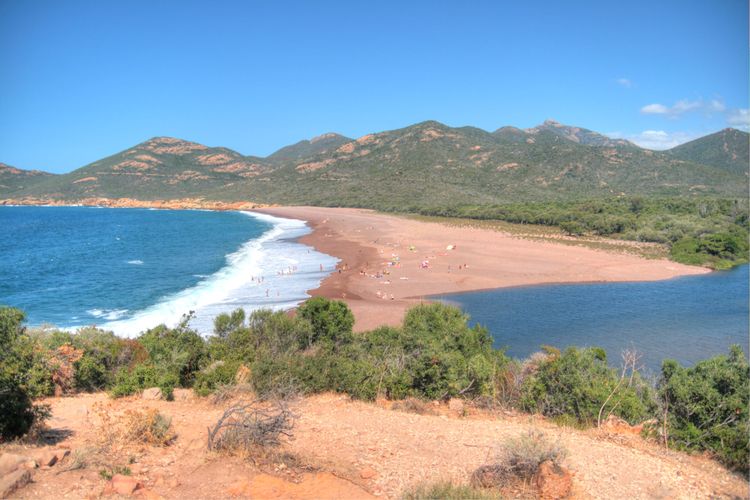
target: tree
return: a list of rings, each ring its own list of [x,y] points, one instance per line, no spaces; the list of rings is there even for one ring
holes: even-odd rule
[[[332,300],[322,297],[315,297],[308,300],[297,309],[300,316],[310,322],[312,326],[312,331],[306,347],[321,341],[329,342],[336,346],[348,343],[351,339],[354,322],[354,317],[351,311],[343,301]]]
[[[748,439],[750,432],[750,416],[748,410],[748,400],[750,396],[750,367],[743,351],[739,346],[733,345],[728,356],[717,356],[697,363],[694,367],[686,368],[673,360],[664,360],[658,389],[660,400],[667,411],[662,412],[662,428],[669,443],[677,448],[713,451],[727,465],[746,471],[750,454]]]
[[[20,338],[24,331],[22,324],[25,318],[24,313],[18,309],[2,307],[0,311],[0,382],[0,441],[24,435],[34,422],[34,411],[31,398],[25,385],[25,375],[27,371],[27,361],[19,351],[18,344]]]

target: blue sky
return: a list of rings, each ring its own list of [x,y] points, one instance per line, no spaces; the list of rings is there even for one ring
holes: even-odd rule
[[[455,126],[474,125],[489,131],[507,125],[529,128],[548,118],[636,141],[646,147],[662,149],[729,126],[748,128],[748,3],[744,0],[577,1],[397,2],[306,2],[76,1],[0,1],[0,161],[19,167],[66,172],[155,136],[168,135],[263,156],[282,146],[332,130],[353,137],[433,119]]]

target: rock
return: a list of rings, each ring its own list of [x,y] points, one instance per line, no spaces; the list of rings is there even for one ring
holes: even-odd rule
[[[30,469],[36,468],[37,464],[32,458],[27,456],[9,453],[0,454],[0,476],[2,476],[23,467]]]
[[[454,411],[460,414],[462,414],[464,410],[464,402],[462,399],[458,398],[451,398],[448,403],[448,406],[451,411]]]
[[[238,385],[248,384],[250,380],[251,376],[251,370],[243,364],[239,366],[239,367],[235,375],[235,383]]]
[[[370,467],[364,467],[360,472],[360,477],[363,479],[372,479],[377,477],[377,471]]]
[[[142,488],[135,491],[135,496],[148,500],[162,500],[164,497],[146,488]]]
[[[471,478],[471,484],[476,487],[487,488],[494,488],[501,487],[506,481],[507,477],[504,469],[498,465],[484,465],[475,470]]]
[[[36,460],[41,467],[49,467],[53,466],[59,462],[68,455],[70,454],[70,450],[58,449],[53,450],[48,450],[41,453],[37,456]]]
[[[116,494],[124,496],[130,496],[143,486],[138,480],[133,477],[119,474],[115,474],[105,487],[104,494]]]
[[[540,466],[534,478],[534,482],[537,488],[540,498],[545,499],[556,499],[565,498],[570,494],[572,483],[572,477],[569,471],[551,461],[545,461]]]
[[[7,498],[9,497],[18,490],[31,482],[32,474],[28,469],[18,469],[0,477],[0,498]]]
[[[176,388],[173,391],[173,399],[176,401],[189,401],[195,398],[192,389]]]
[[[163,395],[161,389],[157,387],[152,387],[154,388],[145,389],[142,394],[142,399],[151,400],[159,400],[163,398]]]

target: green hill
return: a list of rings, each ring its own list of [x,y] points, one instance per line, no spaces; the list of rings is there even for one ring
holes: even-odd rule
[[[42,180],[49,177],[54,177],[54,175],[36,170],[24,170],[0,163],[0,197],[7,196],[12,196],[16,193],[20,192],[27,188],[36,184]]]
[[[750,134],[734,129],[728,128],[715,133],[689,142],[673,148],[670,153],[676,158],[712,166],[733,173],[747,176],[750,163]]]
[[[295,144],[281,148],[266,158],[273,161],[296,160],[313,156],[331,151],[353,140],[335,133],[327,133],[308,140],[302,140]]]
[[[237,183],[244,183],[266,171],[268,167],[265,161],[259,158],[244,156],[227,148],[209,147],[196,143],[168,137],[156,137],[126,150],[92,163],[67,174],[49,177],[15,193],[14,196],[48,197],[57,199],[72,200],[90,197],[129,198],[152,200],[200,196],[204,192],[214,190]]]
[[[158,137],[64,175],[33,173],[5,175],[0,169],[0,194],[4,198],[36,197],[74,201],[87,197],[130,198],[149,200],[201,197],[213,200],[397,208],[560,200],[627,195],[664,196],[705,195],[724,197],[747,197],[748,134],[734,130],[724,131],[665,152],[645,150],[626,141],[611,139],[586,129],[548,121],[527,131],[507,126],[492,133],[473,127],[450,127],[431,120],[400,129],[367,135],[354,140],[331,133],[281,149],[267,158],[246,156],[226,148],[207,146],[174,138]]]

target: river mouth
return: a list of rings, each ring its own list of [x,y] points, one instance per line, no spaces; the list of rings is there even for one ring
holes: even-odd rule
[[[621,351],[634,347],[641,355],[640,363],[647,372],[658,373],[663,359],[672,358],[688,366],[714,355],[727,353],[731,344],[739,344],[747,354],[749,350],[748,311],[748,264],[730,270],[653,282],[544,285],[436,296],[432,298],[460,307],[471,316],[472,324],[478,323],[488,328],[494,339],[496,347],[506,347],[510,357],[525,358],[546,344],[562,349],[568,346],[601,346],[607,351],[609,364],[619,366]]]

